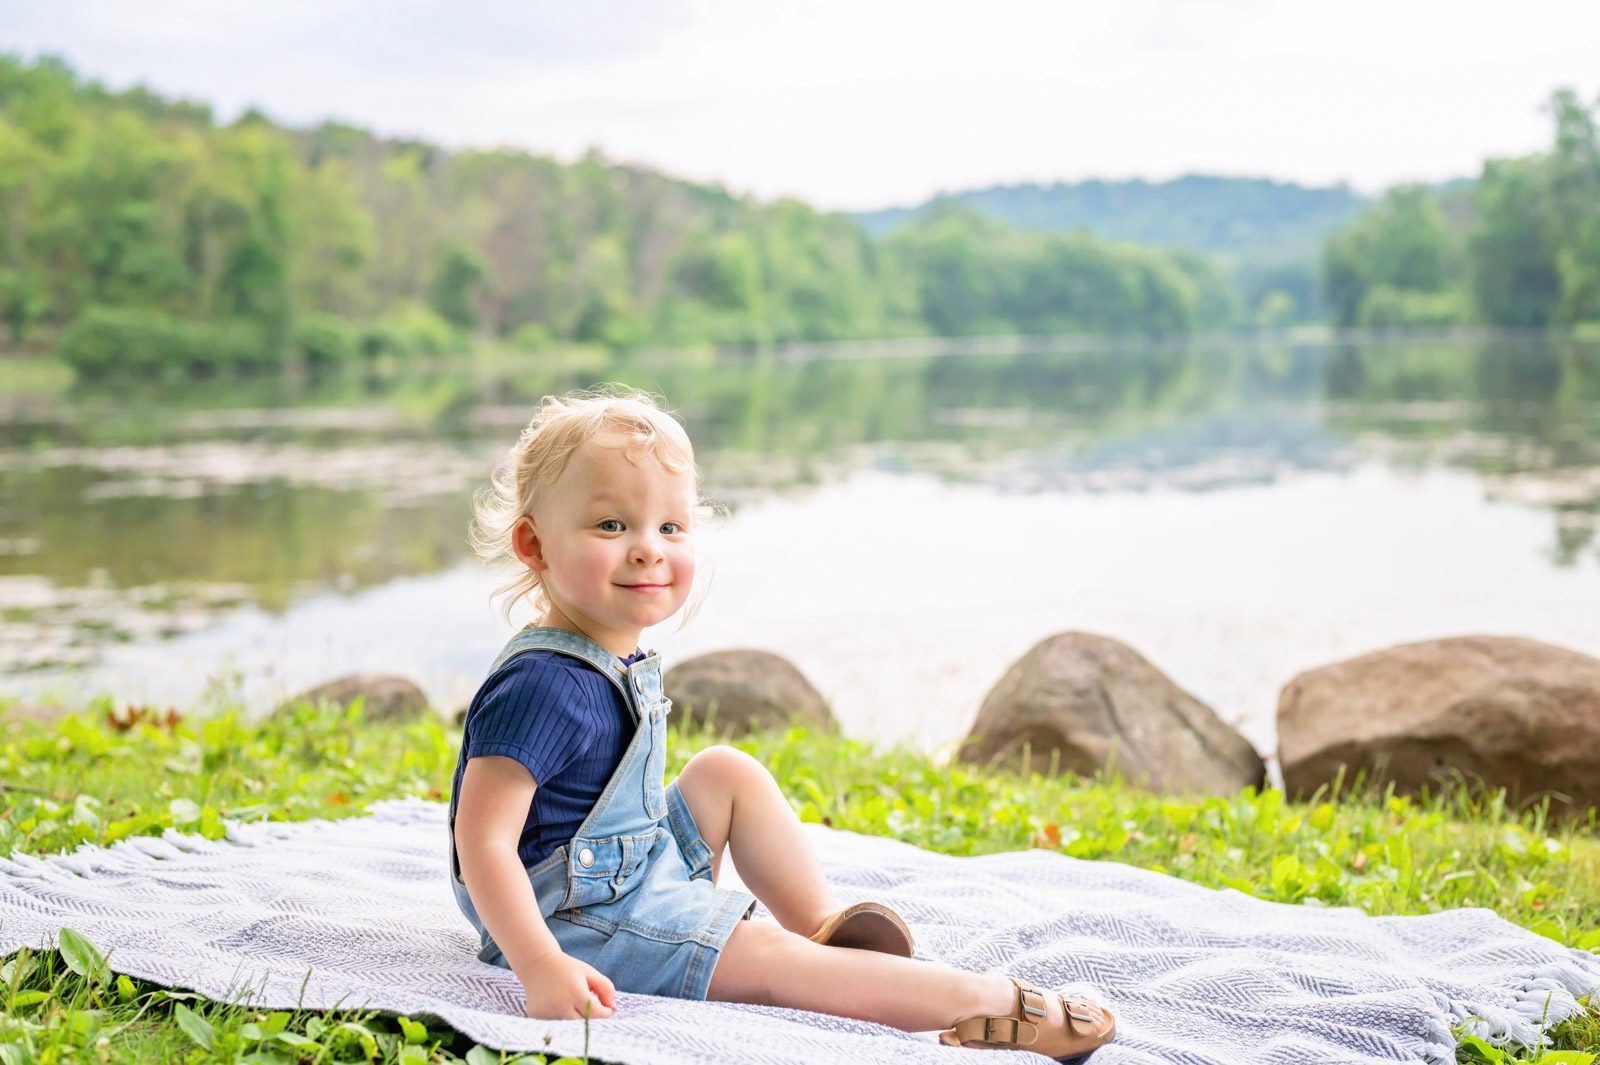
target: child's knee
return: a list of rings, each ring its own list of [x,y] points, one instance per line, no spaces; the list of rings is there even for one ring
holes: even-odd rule
[[[692,788],[697,782],[702,782],[720,791],[736,790],[744,782],[770,776],[764,766],[752,757],[730,746],[716,745],[699,751],[688,760],[681,774],[680,780],[689,780]]]

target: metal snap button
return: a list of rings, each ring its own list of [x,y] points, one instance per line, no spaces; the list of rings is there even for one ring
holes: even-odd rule
[[[592,850],[585,848],[580,851],[578,857],[578,861],[581,866],[587,869],[593,866],[594,862],[594,856]]]

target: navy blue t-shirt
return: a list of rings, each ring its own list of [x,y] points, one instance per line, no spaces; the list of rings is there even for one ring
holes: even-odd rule
[[[527,768],[537,785],[518,845],[519,858],[530,868],[572,838],[616,770],[636,728],[617,686],[585,662],[558,652],[540,649],[518,654],[487,678],[469,707],[452,789],[454,803],[469,758],[496,755],[512,758]],[[624,664],[644,658],[636,651]]]

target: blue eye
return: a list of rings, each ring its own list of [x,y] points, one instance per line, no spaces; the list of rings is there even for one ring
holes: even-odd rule
[[[623,527],[621,522],[615,519],[607,519],[599,523],[599,527],[602,531],[609,532],[618,532],[622,531]]]
[[[682,526],[675,522],[664,523],[659,530],[665,535],[673,535],[682,531]]]

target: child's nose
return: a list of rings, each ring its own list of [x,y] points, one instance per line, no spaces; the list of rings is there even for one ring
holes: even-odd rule
[[[635,540],[631,554],[631,560],[637,564],[648,564],[656,561],[662,557],[663,553],[661,549],[660,538],[647,532]]]

